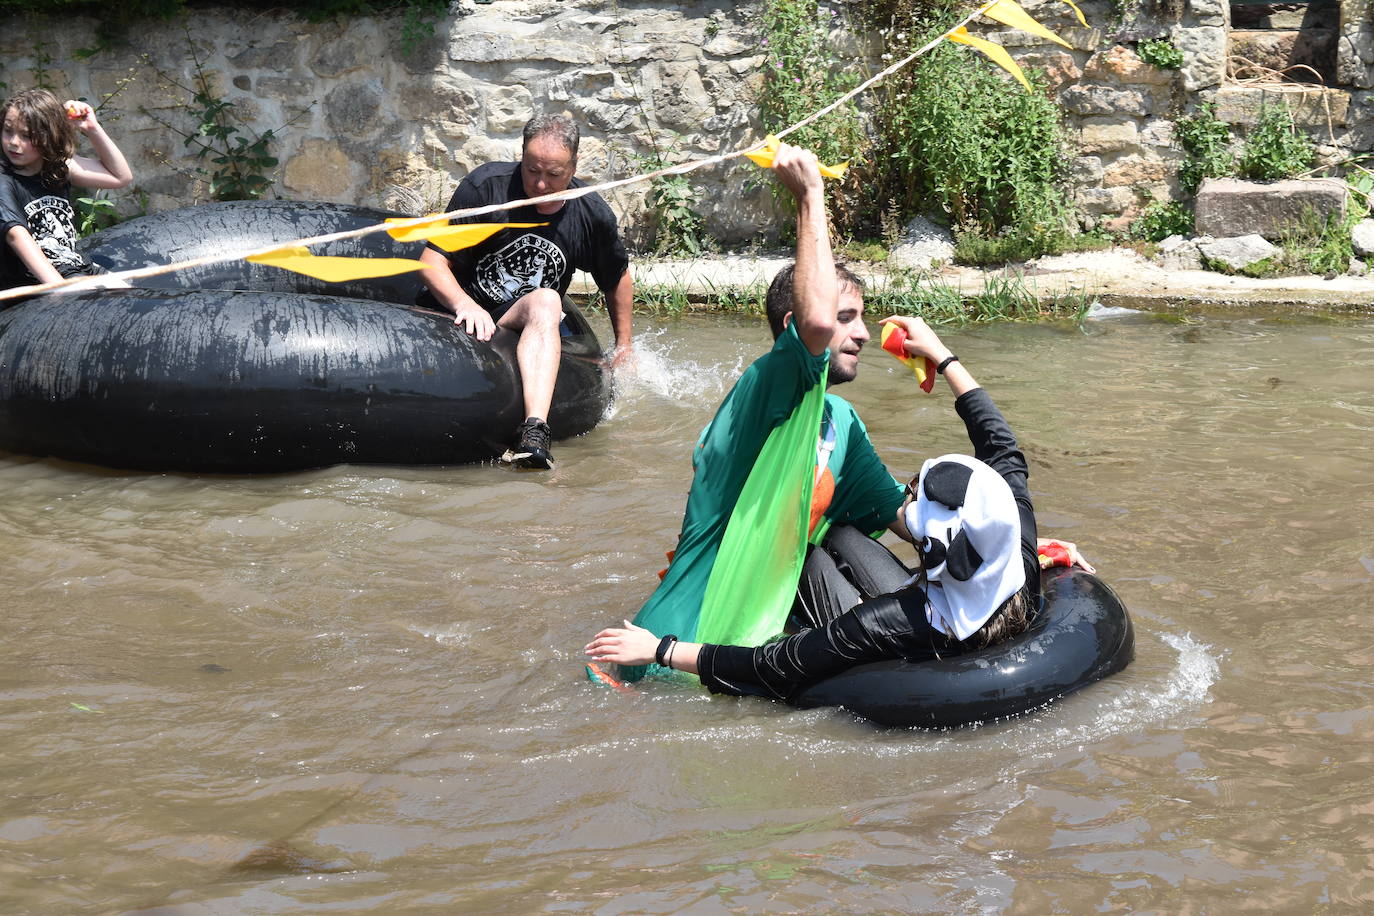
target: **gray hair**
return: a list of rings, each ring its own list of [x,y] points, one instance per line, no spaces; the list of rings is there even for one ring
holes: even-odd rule
[[[522,153],[531,141],[540,136],[551,136],[557,140],[567,149],[574,161],[577,157],[579,142],[579,130],[575,121],[567,115],[559,114],[540,114],[530,119],[524,127],[522,139]]]

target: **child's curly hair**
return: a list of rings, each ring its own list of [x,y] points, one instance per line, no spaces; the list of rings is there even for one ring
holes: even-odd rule
[[[40,175],[43,184],[55,188],[68,179],[68,161],[74,154],[76,146],[76,131],[57,98],[49,91],[42,89],[30,89],[19,92],[6,101],[0,112],[7,116],[12,109],[22,121],[41,160]]]

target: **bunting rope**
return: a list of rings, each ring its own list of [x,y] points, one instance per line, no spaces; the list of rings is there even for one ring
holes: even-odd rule
[[[776,150],[776,142],[815,122],[866,91],[930,51],[944,39],[975,47],[1030,89],[1021,69],[998,44],[969,35],[966,26],[983,14],[999,22],[1068,45],[1025,13],[1014,0],[988,0],[952,27],[903,58],[886,67],[829,104],[766,139],[743,148],[633,176],[525,199],[410,218],[395,219],[369,226],[273,244],[269,246],[216,254],[171,263],[102,274],[99,279],[128,281],[237,260],[251,260],[301,272],[311,272],[285,263],[294,258],[323,261],[346,260],[311,256],[302,248],[355,238],[386,231],[398,236],[411,229],[413,238],[423,237],[423,230],[432,227],[437,234],[451,219],[481,216],[518,207],[573,200],[593,193],[649,182],[662,177],[685,174],[747,156],[765,167],[771,164],[771,152]],[[92,281],[88,275],[0,291],[0,302],[45,293]],[[417,260],[414,267],[400,268],[393,262],[373,274],[377,276],[420,268]],[[1063,0],[1086,27],[1086,19],[1072,0]],[[352,259],[397,262],[406,259]],[[842,165],[834,168],[841,175]]]

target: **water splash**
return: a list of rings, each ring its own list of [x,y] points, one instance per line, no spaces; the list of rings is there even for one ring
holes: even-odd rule
[[[750,362],[764,351],[761,346],[739,344],[719,354],[709,362],[701,362],[681,356],[682,351],[694,349],[683,341],[681,331],[673,328],[661,328],[638,335],[635,339],[637,371],[618,381],[617,395],[632,402],[647,397],[667,399],[703,408],[714,408]]]

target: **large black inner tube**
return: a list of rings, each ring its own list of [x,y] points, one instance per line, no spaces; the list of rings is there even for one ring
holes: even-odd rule
[[[1043,606],[1024,634],[980,651],[922,663],[894,660],[855,667],[806,689],[794,702],[802,708],[837,706],[882,726],[953,727],[1023,713],[1123,669],[1134,657],[1134,632],[1128,612],[1116,593],[1096,576],[1079,569],[1054,568],[1042,573]]]
[[[489,460],[503,452],[524,412],[513,333],[499,330],[490,342],[481,342],[454,326],[451,316],[410,306],[420,283],[417,273],[336,285],[264,265],[235,261],[151,279],[161,288],[114,289],[40,296],[0,312],[0,449],[136,470],[240,473],[296,470],[340,463],[439,464]],[[236,248],[256,247],[373,224],[389,214],[364,208],[273,201],[185,208],[123,224],[88,240],[87,256],[111,270],[158,264]],[[611,383],[597,339],[580,312],[568,305],[550,426],[556,439],[588,432],[605,415],[611,399]],[[315,253],[365,257],[417,257],[418,242],[403,246],[381,233],[320,247]]]

